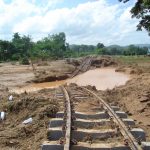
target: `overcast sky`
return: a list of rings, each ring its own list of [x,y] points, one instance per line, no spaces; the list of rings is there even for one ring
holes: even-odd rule
[[[117,44],[121,45],[138,44],[138,43],[143,44],[149,43],[150,39],[146,31],[138,32],[136,30],[136,26],[139,20],[131,19],[130,9],[133,5],[134,0],[131,2],[126,4],[120,3],[116,0],[0,0],[0,39],[11,39],[13,33],[18,32],[22,34],[30,35],[34,41],[40,39],[48,34],[58,33],[61,32],[65,32],[67,37],[67,41],[71,44],[98,44],[96,43],[101,42],[107,45]]]

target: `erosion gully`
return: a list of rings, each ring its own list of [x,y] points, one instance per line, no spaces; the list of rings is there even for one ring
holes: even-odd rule
[[[146,142],[146,138],[145,133],[142,129],[136,127],[134,120],[130,119],[125,112],[121,111],[119,107],[112,103],[108,103],[102,99],[99,95],[92,90],[88,89],[84,87],[74,86],[71,87],[67,86],[62,86],[56,89],[56,93],[55,96],[59,103],[62,103],[62,108],[59,109],[63,111],[61,111],[56,114],[56,118],[52,118],[49,123],[49,128],[47,134],[47,138],[48,140],[43,143],[41,147],[42,150],[111,150],[109,149],[116,150],[150,150],[150,143]],[[92,57],[88,57],[78,70],[76,70],[72,77],[78,74],[83,68],[86,70],[90,64]],[[91,104],[86,106],[86,103]]]

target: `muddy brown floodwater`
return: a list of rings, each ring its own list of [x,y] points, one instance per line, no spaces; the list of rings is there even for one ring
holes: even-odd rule
[[[130,78],[130,76],[126,74],[118,72],[115,72],[115,68],[100,68],[102,69],[98,69],[90,70],[71,79],[64,80],[60,81],[50,82],[43,83],[33,84],[20,88],[18,88],[11,90],[11,92],[20,93],[27,92],[31,92],[39,90],[46,88],[52,88],[57,87],[66,83],[68,84],[72,83],[76,83],[77,85],[84,86],[89,85],[94,86],[99,90],[113,89],[113,88],[117,86],[124,85]]]
[[[113,89],[116,86],[124,85],[130,78],[130,76],[126,74],[117,72],[115,72],[115,68],[104,68],[100,69],[96,69],[87,71],[88,72],[81,74],[83,75],[79,75],[70,80],[68,80],[68,83],[75,83],[81,86],[91,85],[96,87],[99,90]]]

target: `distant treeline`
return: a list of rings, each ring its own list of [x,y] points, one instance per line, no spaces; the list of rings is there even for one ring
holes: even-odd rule
[[[125,47],[117,46],[113,46],[105,47],[101,49],[98,49],[98,54],[109,55],[123,55],[127,56],[140,55],[146,55],[148,52],[148,48],[146,47],[141,47],[133,45],[130,45]]]
[[[90,54],[107,55],[143,55],[147,54],[148,48],[146,47],[139,47],[132,45],[131,45],[127,47],[115,46],[105,47],[103,43],[98,43],[96,46],[92,45],[68,45],[70,44],[66,42],[66,36],[64,32],[61,32],[61,33],[50,35],[36,42],[33,42],[30,36],[23,35],[22,37],[19,33],[14,33],[11,40],[10,41],[4,40],[0,40],[0,61],[18,61],[18,60],[23,63],[28,63],[29,58],[30,59],[35,59],[39,58],[43,60],[46,59],[57,59],[71,57],[76,57],[85,56]]]

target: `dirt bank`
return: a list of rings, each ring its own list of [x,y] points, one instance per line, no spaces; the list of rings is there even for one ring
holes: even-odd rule
[[[49,118],[54,116],[58,110],[59,106],[59,105],[55,99],[54,101],[54,90],[47,90],[36,93],[28,94],[23,94],[19,95],[13,94],[14,98],[13,102],[8,101],[8,93],[3,94],[1,98],[0,112],[1,111],[5,111],[6,113],[6,119],[2,122],[0,122],[0,146],[2,150],[7,150],[11,148],[13,148],[17,150],[31,150],[31,149],[35,150],[40,149],[40,146],[43,140],[46,140],[47,126],[48,126]],[[25,125],[21,122],[31,117],[34,121],[30,124]]]
[[[14,98],[14,102],[9,102],[8,98],[10,95],[7,88],[13,87],[23,86],[27,84],[26,82],[30,81],[35,80],[32,68],[31,66],[22,66],[15,64],[6,63],[1,65],[0,70],[0,81],[1,85],[0,92],[0,111],[6,111],[6,121],[0,123],[0,148],[3,150],[7,150],[13,148],[17,150],[35,150],[39,149],[42,142],[46,140],[46,135],[49,118],[55,114],[59,110],[61,103],[55,97],[55,89],[51,89],[43,90],[33,93],[27,94],[26,93],[19,95],[13,94]],[[117,87],[111,90],[101,91],[97,91],[101,97],[107,101],[116,102],[129,114],[131,118],[135,119],[138,126],[142,128],[146,131],[149,142],[150,140],[150,85],[150,74],[148,70],[150,70],[150,64],[144,67],[144,66],[133,64],[128,65],[119,63],[117,71],[125,72],[132,75],[132,79],[123,86]],[[82,62],[82,58],[69,61],[64,60],[51,62],[37,63],[35,67],[37,74],[37,81],[44,82],[46,78],[52,77],[53,76],[57,77],[65,75],[70,75]],[[117,63],[112,59],[108,57],[102,58],[95,58],[92,63],[90,69],[99,67],[110,66],[117,66]],[[87,108],[91,105],[97,105],[89,101],[88,99],[88,103],[85,98],[84,100],[80,102],[83,110],[88,110]],[[27,125],[23,125],[22,122],[30,117],[34,118],[32,124]],[[69,89],[73,90],[72,88]],[[100,60],[103,59],[103,61]]]
[[[73,72],[75,68],[73,65],[69,64],[64,60],[59,60],[57,61],[38,62],[35,62],[34,65],[35,71],[33,71],[33,69],[31,65],[20,65],[17,63],[0,63],[0,88],[2,89],[5,87],[11,89],[15,87],[21,87],[26,85],[34,81],[35,82],[41,82],[50,81],[67,78],[69,74]]]
[[[116,70],[118,71],[125,72],[132,75],[132,79],[126,83],[127,84],[113,89],[114,90],[109,90],[105,91],[103,96],[105,100],[112,102],[117,102],[122,108],[123,109],[135,120],[139,127],[143,128],[146,132],[148,141],[150,141],[150,74],[149,72],[150,68],[150,64],[145,66],[140,67],[142,66],[139,64],[134,64],[130,65],[120,65],[120,67]]]
[[[87,57],[83,57],[83,58],[72,59],[74,58],[64,60],[59,62],[59,61],[50,64],[50,66],[53,68],[49,69],[45,68],[45,66],[42,70],[38,70],[37,68],[35,79],[33,80],[32,81],[36,83],[48,82],[64,80],[70,77],[71,77],[75,70],[77,70],[80,65],[84,64],[84,60],[85,61]],[[96,57],[96,56],[91,58],[91,62],[90,66],[84,66],[87,67],[90,71],[90,69],[97,68],[112,66],[116,66],[118,64],[110,57],[106,56],[100,57]],[[82,70],[87,70],[83,68],[82,68]],[[47,64],[49,64],[48,61]]]

